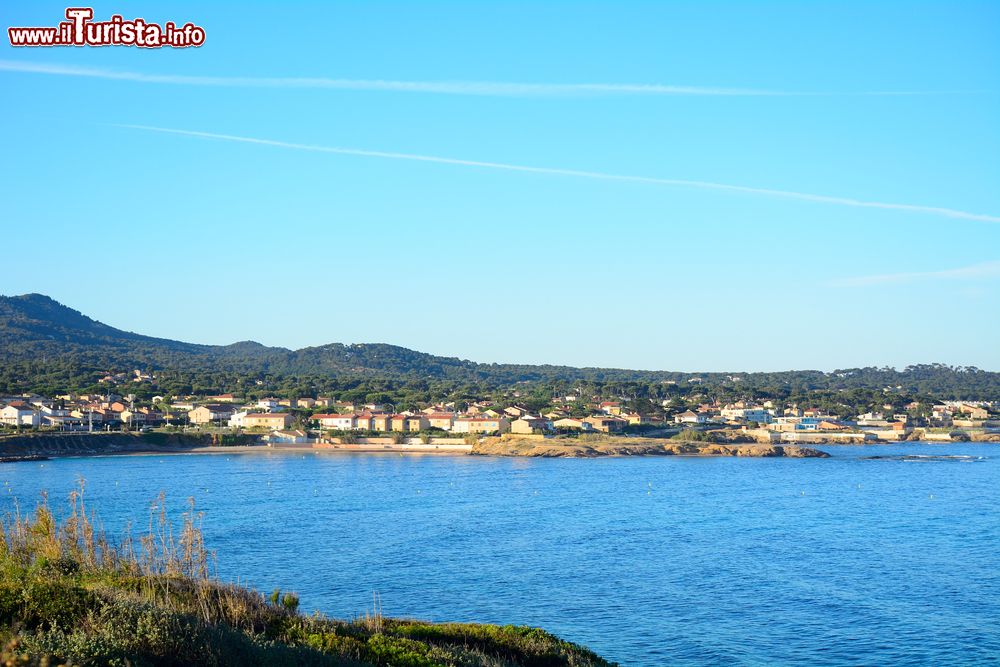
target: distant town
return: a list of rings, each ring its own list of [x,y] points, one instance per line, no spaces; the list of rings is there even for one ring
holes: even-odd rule
[[[333,396],[253,397],[233,394],[137,397],[124,391],[122,384],[152,382],[153,376],[136,369],[130,377],[105,377],[110,390],[100,394],[69,393],[52,396],[31,394],[0,396],[0,428],[7,433],[41,432],[159,431],[249,435],[269,444],[350,443],[359,438],[390,436],[397,442],[407,439],[454,438],[474,439],[507,434],[537,437],[588,434],[706,439],[706,434],[731,439],[738,437],[758,442],[816,443],[975,439],[1000,435],[1000,402],[970,400],[927,403],[914,401],[900,407],[886,402],[884,409],[858,414],[832,414],[819,408],[773,400],[727,402],[668,399],[651,409],[638,410],[627,397],[614,398],[573,394],[554,396],[547,408],[530,410],[519,404],[518,391],[510,391],[503,401],[492,398],[460,402],[438,402],[403,410],[385,402],[360,404]]]

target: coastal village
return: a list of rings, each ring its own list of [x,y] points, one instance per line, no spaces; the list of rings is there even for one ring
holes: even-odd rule
[[[628,437],[662,437],[706,439],[706,435],[737,441],[775,443],[840,443],[980,439],[1000,435],[1000,401],[944,401],[932,404],[909,403],[901,413],[887,403],[883,410],[854,415],[829,414],[818,408],[772,401],[726,403],[663,401],[658,409],[639,412],[627,398],[569,395],[553,397],[549,408],[532,411],[518,404],[517,391],[502,401],[487,399],[458,404],[446,401],[403,411],[390,404],[354,404],[332,396],[270,397],[251,398],[230,393],[200,396],[155,396],[141,401],[118,386],[102,394],[25,395],[0,396],[0,428],[5,432],[57,432],[158,431],[248,435],[268,444],[354,444],[369,439],[380,442],[466,442],[486,436],[506,435],[540,438],[561,435],[607,434]],[[132,382],[148,382],[153,378],[135,370]]]

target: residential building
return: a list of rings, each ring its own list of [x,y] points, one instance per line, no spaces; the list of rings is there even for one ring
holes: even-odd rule
[[[651,420],[647,417],[636,412],[629,413],[624,413],[620,416],[627,421],[629,425],[641,425],[650,423]]]
[[[708,421],[708,417],[704,414],[698,413],[689,410],[682,413],[676,414],[674,417],[674,422],[678,424],[703,424]]]
[[[291,424],[293,419],[291,415],[287,413],[250,413],[244,416],[243,422],[246,428],[265,428],[271,430],[283,430],[288,428]]]
[[[856,422],[858,426],[876,426],[880,427],[887,426],[889,422],[884,417],[883,413],[877,412],[870,412],[858,416]]]
[[[337,430],[353,430],[357,422],[354,414],[315,414],[312,418],[322,428]]]
[[[520,434],[531,434],[537,431],[545,432],[553,430],[553,421],[543,418],[529,415],[525,415],[511,422],[510,427],[510,432]]]
[[[41,425],[51,427],[58,428],[62,430],[86,430],[85,422],[81,418],[66,414],[43,414],[41,417]]]
[[[0,410],[0,423],[11,426],[33,427],[37,427],[41,425],[41,417],[39,412],[27,406],[26,404],[18,405],[11,403]]]
[[[280,401],[275,398],[269,397],[267,398],[263,398],[257,401],[256,407],[269,411],[277,410],[280,406]]]
[[[272,431],[266,438],[269,443],[278,444],[305,444],[310,441],[306,432],[301,430],[295,430],[280,430]]]
[[[235,410],[231,405],[215,404],[209,404],[200,406],[187,412],[189,422],[193,424],[207,424],[223,420],[228,420],[234,414]]]
[[[793,416],[774,417],[776,418],[767,426],[768,429],[781,432],[796,431],[814,431],[819,430],[819,424],[830,420],[815,417]]]
[[[623,431],[628,422],[622,418],[608,414],[609,415],[596,415],[584,418],[584,420],[592,425],[594,430],[607,433],[614,433]]]
[[[137,410],[136,411],[130,410],[126,410],[121,413],[120,417],[123,423],[129,426],[139,427],[146,426],[147,418],[147,414]]]
[[[397,432],[416,432],[428,428],[429,422],[427,418],[423,414],[415,415],[400,414],[391,416],[391,430]]]
[[[510,431],[510,422],[506,417],[462,417],[454,419],[453,431],[457,433],[489,434],[494,433],[505,433]]]
[[[554,428],[562,430],[567,430],[593,431],[594,429],[593,425],[589,422],[581,419],[567,417],[554,421],[553,424]]]
[[[391,425],[392,415],[385,413],[372,413],[371,430],[378,432],[387,432],[391,431]]]
[[[454,413],[446,412],[435,412],[426,415],[429,428],[437,428],[446,431],[451,431],[455,417]]]
[[[956,411],[962,414],[967,415],[969,419],[976,420],[986,420],[989,416],[989,411],[981,406],[966,404],[961,404]]]
[[[761,407],[728,407],[721,410],[721,416],[726,419],[731,420],[738,420],[746,422],[756,422],[760,424],[766,424],[771,422],[773,417],[771,412]]]

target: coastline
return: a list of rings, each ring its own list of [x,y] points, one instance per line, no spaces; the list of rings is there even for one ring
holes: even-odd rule
[[[782,458],[828,458],[830,454],[813,448],[788,445],[741,443],[717,443],[678,441],[653,439],[637,442],[635,438],[616,438],[612,437],[591,441],[548,440],[509,436],[497,438],[487,438],[479,442],[472,450],[471,455],[540,458],[585,458],[653,456],[727,457]]]
[[[381,454],[397,456],[429,455],[436,456],[490,456],[524,458],[588,458],[654,456],[783,458],[826,458],[831,455],[824,450],[798,444],[738,442],[721,443],[607,436],[595,439],[553,438],[511,435],[485,437],[474,445],[457,445],[361,443],[348,445],[321,443],[262,443],[249,441],[239,444],[213,444],[211,436],[203,434],[77,433],[55,433],[0,437],[0,463],[38,462],[48,459],[118,456],[241,455],[252,454],[300,455]],[[896,443],[871,442],[857,443],[833,442],[819,443],[823,448],[911,443],[916,441],[903,441]],[[951,441],[927,441],[927,444],[947,444]],[[986,444],[994,440],[977,440],[971,442]]]
[[[11,437],[0,440],[0,458],[5,462],[37,461],[41,458],[67,458],[117,456],[221,454],[375,454],[452,456],[491,456],[537,458],[580,458],[658,456],[826,458],[830,454],[813,448],[788,445],[742,443],[727,444],[610,437],[592,441],[581,441],[570,439],[547,439],[511,436],[485,438],[475,445],[464,447],[439,448],[431,445],[396,444],[334,446],[319,444],[261,444],[253,443],[224,445],[212,444],[208,437],[191,435],[171,435],[167,437],[150,437],[164,434],[86,433],[82,434],[54,434]]]
[[[269,445],[265,444],[245,445],[189,445],[154,446],[137,444],[136,446],[124,448],[117,447],[100,450],[64,450],[56,451],[34,450],[30,453],[12,455],[8,454],[0,455],[0,463],[10,463],[40,461],[69,458],[122,457],[145,456],[219,455],[276,454],[282,455],[297,454],[380,454],[454,456],[468,456],[467,452],[387,449],[383,448],[351,449],[316,448],[310,445]]]

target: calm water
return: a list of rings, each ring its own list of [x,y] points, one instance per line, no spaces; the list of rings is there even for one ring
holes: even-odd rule
[[[128,520],[143,525],[152,500],[163,489],[178,516],[186,497],[194,496],[205,513],[206,539],[217,550],[221,576],[241,579],[264,591],[279,587],[300,592],[304,607],[343,617],[363,613],[378,590],[386,614],[432,619],[539,625],[627,665],[808,664],[996,664],[1000,656],[1000,445],[912,445],[828,448],[836,458],[825,460],[648,458],[579,460],[542,460],[388,455],[244,454],[71,459],[25,464],[0,464],[0,510],[10,510],[15,497],[29,507],[45,488],[55,500],[66,495],[80,475],[86,478],[89,499],[110,531],[117,533]],[[865,460],[869,455],[961,455],[963,459]]]

